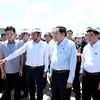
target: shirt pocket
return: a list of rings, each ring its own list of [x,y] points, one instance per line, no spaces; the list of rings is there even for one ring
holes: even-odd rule
[[[38,51],[37,53],[38,53],[39,55],[43,57],[44,54],[44,48],[43,47],[39,47],[37,51]],[[39,50],[39,51],[38,51]]]
[[[65,50],[61,50],[60,52],[59,50],[58,57],[59,61],[62,62],[66,61],[67,56],[67,52]]]
[[[99,52],[95,52],[94,55],[95,55],[94,58],[95,56],[94,61],[96,62],[100,62],[100,53]]]

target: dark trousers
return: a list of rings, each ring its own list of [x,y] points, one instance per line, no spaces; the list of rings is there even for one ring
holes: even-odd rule
[[[43,77],[43,89],[45,89],[47,82],[47,75],[44,79]]]
[[[0,93],[2,93],[4,88],[2,76],[1,78],[1,68],[0,70]]]
[[[71,88],[69,89],[66,88],[68,76],[69,76],[69,71],[63,72],[59,73],[61,72],[57,72],[53,70],[52,79],[52,84],[53,96],[53,100],[70,100],[71,92]]]
[[[73,83],[73,91],[75,94],[75,98],[76,100],[80,100],[81,96],[80,95],[80,85],[79,76],[80,66],[81,62],[77,62],[75,74],[75,77]]]
[[[98,90],[98,86],[100,81],[100,74],[96,75],[93,75],[87,74],[87,72],[84,73],[86,73],[85,76],[83,76],[82,90],[82,100],[91,100],[91,96],[93,99],[94,100],[100,100],[100,90]]]
[[[14,86],[15,91],[14,96],[14,100],[20,100],[20,78],[19,73],[14,73],[16,74],[6,74],[6,79],[4,81],[4,100],[11,100],[11,91]]]
[[[53,98],[53,92],[52,85],[52,81],[50,82],[51,94],[51,100],[55,100]]]
[[[24,94],[27,94],[28,93],[28,89],[26,79],[25,71],[25,67],[24,65],[23,72],[23,76],[21,78],[21,89],[23,90]]]
[[[36,81],[37,89],[37,100],[42,100],[43,98],[43,84],[42,86],[43,82],[42,83],[43,78],[44,66],[41,66],[34,69],[33,67],[33,70],[30,66],[26,66],[25,69],[26,74],[26,78],[29,90],[30,96],[30,100],[35,100],[35,83]]]

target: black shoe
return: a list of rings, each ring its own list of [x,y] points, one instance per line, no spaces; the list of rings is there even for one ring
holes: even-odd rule
[[[28,97],[28,94],[23,94],[22,96],[21,94],[21,99]]]

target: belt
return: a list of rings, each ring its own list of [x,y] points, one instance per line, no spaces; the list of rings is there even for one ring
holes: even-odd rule
[[[57,70],[53,69],[54,72],[59,73],[69,72],[69,70]]]
[[[31,66],[25,65],[32,68],[33,69],[39,68],[41,66]]]
[[[84,72],[88,75],[100,75],[100,72],[90,73],[86,71]]]

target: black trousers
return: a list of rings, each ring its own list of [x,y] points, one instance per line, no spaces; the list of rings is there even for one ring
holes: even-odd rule
[[[68,76],[69,76],[69,71],[65,72],[62,72],[60,73],[53,70],[52,79],[52,84],[53,96],[53,100],[70,100],[71,92],[71,88],[69,89],[66,88]]]
[[[83,76],[82,90],[82,100],[91,100],[91,96],[93,99],[94,100],[100,100],[100,90],[98,90],[98,86],[100,81],[100,74],[96,75],[91,75],[86,73],[88,72],[85,72],[85,76]]]
[[[4,100],[11,100],[11,91],[13,88],[14,86],[15,91],[14,96],[14,100],[20,100],[20,78],[19,73],[14,73],[16,74],[6,74],[6,79],[4,81]]]
[[[73,83],[73,91],[75,94],[75,98],[76,100],[80,100],[81,99],[80,92],[80,87],[79,74],[81,62],[77,62],[76,68],[75,75]]]
[[[35,100],[35,85],[38,85],[37,86],[37,100],[42,100],[43,98],[43,81],[42,83],[43,79],[44,66],[41,66],[34,69],[33,67],[33,70],[30,66],[26,66],[25,69],[26,74],[26,78],[29,90],[30,96],[30,100]],[[36,83],[37,84],[35,84],[35,83]]]
[[[4,88],[3,81],[3,79],[1,77],[1,68],[0,70],[0,93],[2,93]]]
[[[45,89],[47,82],[47,75],[45,78],[44,77],[42,83],[43,81],[43,89]]]
[[[26,80],[25,69],[25,65],[23,68],[23,76],[21,78],[21,90],[23,90],[24,94],[28,94],[28,89]]]

